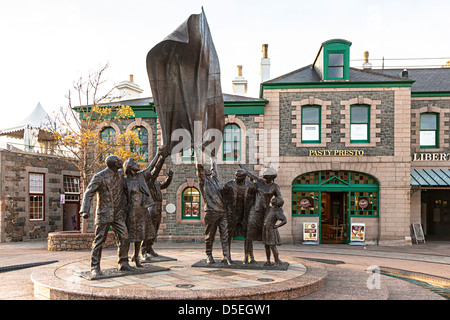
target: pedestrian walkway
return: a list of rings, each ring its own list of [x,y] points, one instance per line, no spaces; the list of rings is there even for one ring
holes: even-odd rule
[[[315,293],[310,293],[297,298],[311,300],[353,299],[364,300],[373,299],[377,300],[390,299],[396,300],[411,299],[421,299],[438,300],[443,298],[426,289],[402,280],[381,275],[382,283],[381,288],[374,291],[367,288],[367,280],[370,275],[367,271],[369,266],[389,267],[407,271],[432,275],[439,277],[450,279],[450,242],[429,242],[425,244],[421,244],[404,247],[386,247],[376,246],[358,247],[346,245],[283,245],[279,247],[281,259],[293,261],[308,268],[308,264],[318,266],[320,270],[325,271],[327,275],[322,289],[318,288]],[[46,241],[13,243],[0,243],[0,267],[23,265],[27,263],[36,263],[58,261],[57,263],[14,271],[3,272],[0,287],[0,299],[34,299],[32,275],[40,271],[68,265],[77,261],[88,260],[90,255],[89,250],[52,252],[46,250]],[[194,263],[204,255],[204,245],[200,243],[157,243],[154,248],[168,255],[176,255],[181,254],[176,264],[170,264],[172,274],[171,278],[180,280],[187,270],[193,269],[186,261]],[[236,240],[232,245],[232,257],[235,261],[240,259],[242,242]],[[262,274],[249,274],[250,279],[248,283],[258,282],[259,286],[272,285],[257,279],[271,278]],[[150,281],[149,277],[140,276],[134,285],[143,285],[139,282],[155,283],[161,287],[165,280],[154,278]],[[198,291],[202,287],[199,282],[192,283],[193,280],[186,283],[194,286],[190,288],[176,288],[181,290]],[[263,245],[255,243],[255,252],[260,258],[264,259]],[[115,257],[115,249],[104,249],[104,257]],[[316,262],[320,260],[326,259],[343,262],[340,264],[331,264]],[[229,276],[242,277],[241,271],[232,271]],[[184,285],[173,280],[172,285]],[[228,277],[215,274],[222,280]],[[178,262],[187,264],[177,267]],[[195,275],[201,279],[205,274],[197,275]],[[279,279],[270,282],[283,282]],[[307,257],[316,261],[306,260]],[[299,268],[298,275],[302,274]]]

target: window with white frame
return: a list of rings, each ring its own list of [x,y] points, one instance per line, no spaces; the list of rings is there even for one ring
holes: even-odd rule
[[[321,133],[320,135],[321,127],[321,106],[302,106],[301,111],[301,137],[302,143],[321,143]]]
[[[438,124],[439,118],[437,113],[422,113],[420,116],[420,148],[438,148]]]
[[[30,220],[44,220],[44,212],[45,196],[44,183],[45,175],[41,173],[29,173],[29,216]]]

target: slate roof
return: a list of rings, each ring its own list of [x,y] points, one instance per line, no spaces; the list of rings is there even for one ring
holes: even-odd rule
[[[141,98],[126,100],[121,100],[116,102],[106,103],[102,103],[102,105],[116,105],[139,106],[144,106],[154,102],[152,97],[147,97],[145,98]],[[224,103],[225,102],[243,102],[260,101],[264,103],[265,99],[242,96],[229,94],[223,94]]]
[[[314,70],[313,65],[309,65],[302,68],[274,79],[264,82],[267,83],[283,83],[306,82],[321,82],[321,80],[315,69]],[[400,77],[395,74],[384,74],[370,70],[363,70],[350,67],[349,81],[359,82],[364,81],[394,81],[409,80]]]
[[[408,69],[408,79],[415,80],[412,86],[412,92],[450,91],[450,68],[425,68],[421,69]],[[376,72],[381,74],[393,76],[397,76],[401,73],[403,69],[387,69],[383,70],[373,70]]]
[[[401,75],[403,69],[378,69],[364,70],[350,67],[349,81],[354,82],[372,82],[395,81],[413,80],[412,92],[425,92],[450,91],[450,68],[437,68],[415,69],[408,69],[408,78],[402,78]],[[308,65],[308,66],[301,68],[289,73],[265,82],[266,83],[286,83],[321,82],[321,79],[313,67],[313,65]]]

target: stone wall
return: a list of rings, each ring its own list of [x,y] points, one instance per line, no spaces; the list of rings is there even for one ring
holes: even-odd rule
[[[60,231],[63,227],[62,206],[60,203],[60,193],[63,189],[63,175],[80,176],[72,162],[55,156],[25,152],[0,150],[0,171],[1,175],[0,188],[1,192],[0,217],[0,242],[23,241],[38,239],[46,239],[49,232]],[[43,173],[45,177],[44,185],[45,189],[44,208],[44,220],[30,220],[29,207],[29,173]]]
[[[47,247],[49,251],[65,251],[76,250],[91,249],[95,235],[95,233],[82,233],[79,231],[66,231],[64,232],[53,232],[48,234],[48,247]],[[116,238],[115,240],[114,232],[110,231],[104,245],[105,248],[112,248],[116,246]]]

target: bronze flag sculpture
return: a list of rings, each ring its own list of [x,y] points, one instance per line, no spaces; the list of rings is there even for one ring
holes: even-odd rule
[[[203,142],[212,141],[208,129],[214,129],[223,133],[224,123],[224,106],[220,80],[220,69],[218,57],[214,46],[205,14],[202,9],[202,14],[192,15],[172,33],[149,51],[146,59],[147,69],[156,111],[161,125],[163,147],[168,147],[169,154],[178,141],[171,141],[172,134],[178,129],[183,129],[191,135],[190,147],[194,147],[194,134],[202,140],[197,143],[197,147],[205,146]],[[194,127],[199,124],[201,129],[195,134]]]

